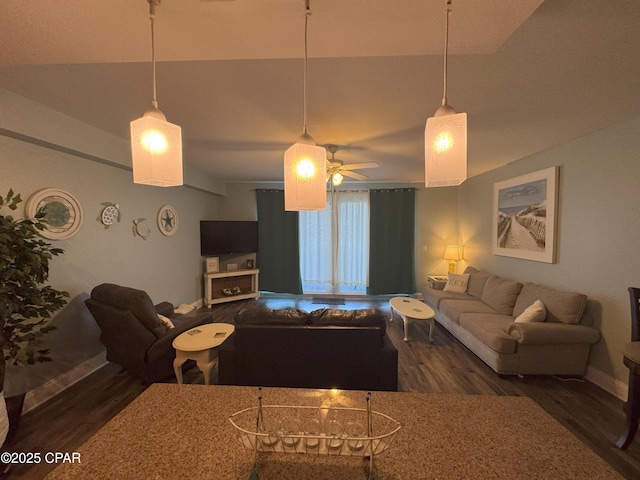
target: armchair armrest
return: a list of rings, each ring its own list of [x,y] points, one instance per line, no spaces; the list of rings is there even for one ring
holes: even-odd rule
[[[596,329],[592,327],[581,325],[573,325],[561,323],[543,322],[519,323],[513,322],[507,328],[507,333],[512,337],[520,344],[592,344],[597,342],[600,337],[600,332]]]
[[[168,317],[174,314],[174,306],[169,302],[162,302],[154,306],[156,310],[157,313]]]

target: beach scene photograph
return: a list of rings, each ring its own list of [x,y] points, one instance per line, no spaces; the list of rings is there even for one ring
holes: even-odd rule
[[[545,252],[547,212],[547,178],[541,179],[501,189],[498,192],[497,246],[501,248],[522,250],[536,252]]]

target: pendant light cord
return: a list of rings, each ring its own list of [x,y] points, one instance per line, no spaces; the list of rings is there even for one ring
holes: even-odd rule
[[[308,43],[307,39],[308,35],[308,19],[311,14],[310,5],[310,0],[306,0],[306,10],[304,15],[305,19],[304,36],[304,62],[303,85],[303,134],[307,134],[307,72],[308,50]]]
[[[156,82],[155,50],[154,25],[156,0],[148,0],[150,7],[150,13],[149,15],[151,27],[151,35],[152,71],[152,105],[154,109],[158,109]]]
[[[445,36],[444,59],[443,87],[443,92],[442,105],[447,105],[447,77],[448,61],[447,63],[448,55],[448,42],[449,20],[449,16],[451,12],[451,6],[452,0],[447,0],[445,11],[446,16],[445,27]]]

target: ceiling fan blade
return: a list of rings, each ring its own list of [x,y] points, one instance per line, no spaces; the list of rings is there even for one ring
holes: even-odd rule
[[[364,175],[350,171],[342,171],[340,172],[343,176],[353,178],[359,180],[364,180],[368,179],[368,177]]]
[[[352,170],[357,169],[376,168],[380,165],[376,162],[368,162],[370,163],[350,164],[346,165],[342,165],[341,170]]]

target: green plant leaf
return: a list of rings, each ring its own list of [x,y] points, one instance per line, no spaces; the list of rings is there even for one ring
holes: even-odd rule
[[[54,248],[37,234],[44,229],[44,212],[39,211],[33,219],[24,219],[16,220],[12,216],[0,214],[0,330],[2,334],[2,348],[5,361],[14,365],[50,361],[49,350],[40,348],[45,335],[56,328],[48,324],[52,314],[65,305],[68,292],[57,290],[47,284],[49,273],[49,262],[53,257],[64,253],[64,249]],[[0,207],[6,206],[15,211],[23,199],[10,188],[5,198],[0,195]]]

